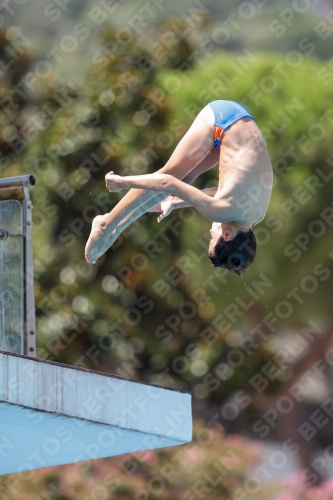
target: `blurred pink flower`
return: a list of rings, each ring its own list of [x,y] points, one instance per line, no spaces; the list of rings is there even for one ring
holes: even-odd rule
[[[193,450],[193,449],[187,454],[186,459],[186,461],[191,464],[199,464],[203,462],[205,457],[204,453],[202,451],[198,450]]]
[[[78,463],[68,463],[70,464],[66,464],[65,469],[66,470],[78,470],[79,466],[78,468]]]
[[[137,457],[140,461],[145,463],[149,465],[155,465],[159,462],[159,458],[157,454],[154,450],[146,450],[142,452],[140,452],[137,456]]]
[[[227,445],[236,446],[243,446],[247,445],[247,441],[240,435],[236,434],[232,434],[228,436],[227,436],[225,441]]]
[[[254,455],[258,455],[263,452],[262,451],[263,449],[261,444],[259,443],[253,442],[249,442],[246,446],[246,450],[250,453]]]
[[[284,485],[293,490],[299,493],[300,493],[306,489],[306,486],[305,475],[303,471],[296,471],[296,472],[290,475],[283,478],[283,481]]]
[[[298,496],[298,494],[296,494],[293,492],[284,492],[279,495],[277,500],[301,500],[301,497]]]
[[[328,497],[323,491],[321,487],[311,487],[306,491],[305,496],[304,498],[307,500],[331,500],[332,497]]]
[[[324,490],[328,493],[333,493],[333,478],[330,479],[323,484],[323,486]],[[332,497],[333,499],[333,494]]]
[[[306,492],[306,496],[308,500],[332,500],[333,498],[333,480],[332,478],[327,481],[321,485],[312,487],[307,490]]]
[[[61,490],[60,488],[61,494],[64,498],[64,499],[67,498],[69,499],[73,497],[76,492],[75,491],[73,488],[67,485],[61,485]]]

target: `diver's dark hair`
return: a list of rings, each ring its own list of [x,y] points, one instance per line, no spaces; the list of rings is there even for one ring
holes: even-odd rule
[[[254,259],[256,254],[256,240],[254,232],[251,229],[247,231],[240,231],[230,240],[226,242],[222,236],[219,238],[212,252],[208,254],[211,261],[214,267],[219,267],[228,269],[230,271],[240,275],[250,266]]]

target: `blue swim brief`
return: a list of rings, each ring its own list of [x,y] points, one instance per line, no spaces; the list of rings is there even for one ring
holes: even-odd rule
[[[255,121],[252,115],[248,112],[246,108],[240,104],[234,101],[228,100],[217,100],[210,103],[209,104],[213,111],[215,117],[213,133],[214,145],[215,148],[219,148],[221,143],[221,138],[225,130],[240,119],[245,117],[249,117]]]

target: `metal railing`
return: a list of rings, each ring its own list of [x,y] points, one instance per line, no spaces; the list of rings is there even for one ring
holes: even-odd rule
[[[32,248],[32,206],[28,188],[35,185],[35,178],[32,174],[23,176],[9,177],[0,179],[0,190],[22,189],[24,197],[23,202],[7,199],[0,201],[0,349],[36,356],[36,332],[33,261]]]

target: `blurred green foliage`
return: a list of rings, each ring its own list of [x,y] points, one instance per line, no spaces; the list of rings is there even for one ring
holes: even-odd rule
[[[21,27],[38,57],[42,57],[50,50],[57,46],[58,60],[52,57],[51,61],[55,63],[58,70],[67,75],[80,74],[87,67],[94,53],[94,40],[100,26],[108,22],[115,26],[119,32],[126,29],[130,34],[151,37],[160,35],[159,25],[166,19],[182,18],[186,24],[189,35],[194,42],[199,44],[208,40],[214,49],[235,52],[247,49],[253,52],[260,50],[264,47],[266,51],[285,52],[299,50],[306,40],[314,45],[315,56],[326,61],[332,57],[329,33],[330,22],[324,19],[331,8],[329,2],[291,2],[287,0],[254,0],[250,2],[221,0],[217,2],[213,0],[184,0],[180,2],[153,2],[141,0],[94,2],[90,0],[74,0],[62,3],[35,0],[33,4],[19,4],[11,6],[4,14],[7,21]],[[68,35],[77,37],[79,43],[75,52],[60,49],[60,40]],[[317,26],[326,22],[329,30]]]

